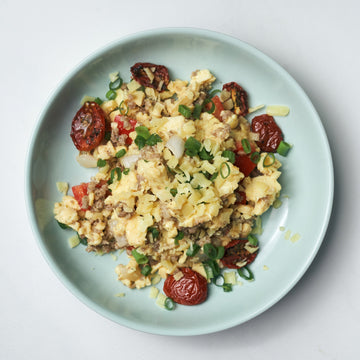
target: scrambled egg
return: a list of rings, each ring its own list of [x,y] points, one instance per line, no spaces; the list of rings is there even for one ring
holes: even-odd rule
[[[223,154],[225,150],[235,152],[242,139],[247,139],[258,152],[248,121],[230,110],[222,111],[220,119],[203,109],[198,119],[187,118],[179,111],[182,104],[191,111],[203,100],[216,78],[206,69],[194,72],[189,82],[181,80],[170,81],[167,91],[159,92],[152,88],[141,89],[141,85],[133,80],[116,91],[116,99],[104,102],[101,106],[112,129],[111,138],[87,155],[106,161],[106,165],[100,168],[88,187],[87,205],[85,209],[70,195],[65,195],[61,202],[55,203],[54,212],[56,220],[74,229],[82,239],[86,237],[89,251],[111,251],[126,247],[129,258],[128,265],[119,264],[116,268],[117,277],[127,286],[139,288],[151,285],[151,279],[156,273],[165,278],[169,274],[174,274],[184,265],[202,273],[201,255],[193,257],[187,255],[187,250],[195,244],[202,245],[206,243],[225,246],[233,239],[246,238],[252,230],[255,219],[266,211],[279,195],[281,187],[278,181],[281,163],[277,160],[266,168],[263,164],[267,153],[261,153],[256,176],[245,176],[230,158]],[[117,121],[120,117],[128,127],[128,119],[135,119],[138,126],[146,127],[150,133],[158,136],[157,141],[150,145],[145,144],[141,149],[136,140],[139,135],[135,127],[128,135],[128,143],[119,135]],[[206,156],[188,155],[186,145],[190,138],[195,139]],[[132,253],[133,249],[142,256],[146,256],[151,267],[151,273],[144,273],[141,266]],[[239,201],[239,193],[246,193],[246,203]],[[100,193],[100,184],[107,184],[107,190]]]

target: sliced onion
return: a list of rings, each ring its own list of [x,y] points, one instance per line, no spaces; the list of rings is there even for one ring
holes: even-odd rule
[[[76,159],[80,165],[86,168],[96,168],[97,166],[97,161],[90,153],[86,152],[80,152]]]
[[[133,155],[125,155],[125,156],[121,158],[121,162],[124,167],[127,168],[131,168],[131,166],[135,164],[139,159],[140,158],[140,154],[135,154]]]
[[[183,155],[185,147],[185,143],[182,138],[177,135],[173,135],[168,141],[165,146],[173,153],[176,158],[180,159]]]

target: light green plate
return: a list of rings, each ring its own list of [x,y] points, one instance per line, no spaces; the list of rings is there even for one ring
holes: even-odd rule
[[[54,93],[42,113],[35,129],[28,157],[26,185],[28,210],[35,236],[44,256],[51,267],[66,287],[85,304],[104,316],[122,325],[150,333],[172,335],[191,335],[209,333],[229,328],[242,323],[260,314],[277,302],[294,286],[308,268],[319,248],[325,234],[331,211],[333,196],[333,174],[332,161],[328,143],[322,124],[311,102],[295,80],[275,62],[253,47],[234,38],[217,33],[195,29],[161,29],[141,33],[126,37],[98,51],[83,61],[71,74],[67,76]],[[280,179],[283,188],[282,207],[267,212],[263,217],[264,232],[260,237],[260,253],[251,267],[257,279],[253,282],[246,282],[241,286],[235,286],[232,292],[224,293],[221,288],[210,286],[208,300],[204,303],[195,307],[177,306],[176,311],[167,311],[155,305],[155,301],[149,298],[149,289],[129,290],[117,281],[114,270],[117,263],[127,258],[123,255],[116,262],[110,255],[98,256],[86,252],[82,245],[70,250],[67,240],[73,232],[60,229],[52,217],[53,204],[62,198],[56,187],[56,181],[67,181],[72,185],[88,181],[93,172],[80,167],[75,160],[77,152],[69,136],[72,118],[80,106],[80,101],[85,94],[104,98],[108,84],[108,74],[118,70],[126,82],[130,77],[130,66],[137,62],[149,62],[166,65],[169,69],[171,78],[189,79],[193,70],[206,68],[210,69],[218,79],[215,87],[231,81],[239,82],[249,94],[250,107],[262,104],[283,104],[290,107],[290,113],[287,117],[275,118],[285,134],[285,140],[294,145],[287,158],[283,158],[283,173]],[[284,237],[288,229],[292,235],[299,233],[301,237],[296,243]],[[116,293],[126,293],[124,298],[115,297]]]

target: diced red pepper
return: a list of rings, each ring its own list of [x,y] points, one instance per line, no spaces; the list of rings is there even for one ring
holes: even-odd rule
[[[211,99],[215,106],[215,109],[213,113],[212,113],[217,119],[221,121],[221,117],[220,115],[221,113],[224,109],[223,105],[219,97],[220,96],[215,96]],[[213,105],[210,101],[205,107],[206,110],[211,110],[211,109]]]
[[[250,173],[255,169],[256,165],[252,160],[251,160],[249,155],[236,155],[235,162],[235,166],[237,166],[241,172],[245,175],[245,177],[249,176]]]
[[[126,143],[127,145],[131,145],[132,144],[132,140],[129,136],[129,134],[135,130],[135,125],[136,127],[137,121],[134,119],[128,119],[128,121],[130,124],[131,125],[127,128],[124,127],[124,123],[123,116],[119,115],[117,115],[114,119],[115,122],[117,123],[119,131],[120,134],[124,134],[127,135]]]
[[[83,197],[87,195],[88,185],[88,183],[81,183],[81,184],[73,186],[72,189],[73,194],[75,199],[83,210],[88,210],[82,208],[82,203]]]

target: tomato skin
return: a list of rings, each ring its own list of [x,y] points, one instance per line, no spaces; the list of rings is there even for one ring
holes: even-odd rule
[[[131,125],[127,128],[125,128],[124,116],[120,115],[116,115],[118,116],[115,116],[114,121],[117,123],[119,131],[120,134],[124,134],[128,136],[126,140],[126,144],[129,145],[133,144],[132,143],[132,139],[129,136],[130,133],[134,131],[136,126],[137,122],[135,119],[127,118],[127,119],[130,124]]]
[[[102,141],[105,135],[105,130],[106,126],[105,115],[102,109],[97,103],[93,102],[85,102],[83,106],[79,109],[72,121],[71,131],[70,135],[74,144],[79,151],[90,151],[97,147]]]
[[[238,239],[236,240],[232,240],[225,248],[225,253],[222,259],[220,260],[225,267],[233,269],[241,268],[235,264],[246,261],[246,265],[251,264],[255,259],[258,252],[252,253],[245,249],[245,245],[248,241],[245,239]]]
[[[205,301],[207,297],[207,280],[202,276],[198,273],[189,268],[181,268],[183,275],[179,280],[175,280],[173,275],[168,276],[165,281],[163,289],[165,294],[169,297],[175,302],[184,305],[196,305],[201,303]]]
[[[262,151],[267,152],[275,152],[283,138],[282,132],[272,116],[265,114],[257,116],[252,119],[251,127],[252,131],[259,134],[259,141],[257,141],[257,144]]]
[[[145,62],[143,63],[140,62],[133,65],[130,69],[133,79],[135,80],[143,86],[153,88],[161,92],[166,90],[169,82],[169,78],[168,69],[164,66]],[[145,68],[156,68],[153,72],[154,77],[153,81],[150,80],[144,69]]]
[[[73,194],[76,201],[77,201],[80,206],[82,210],[88,210],[82,208],[82,201],[83,197],[87,195],[88,185],[88,183],[81,183],[81,184],[73,186],[72,189]]]
[[[217,119],[221,121],[221,117],[220,115],[221,113],[224,109],[223,105],[219,97],[219,96],[216,95],[211,99],[213,102],[215,106],[215,109],[213,113],[212,113]],[[210,110],[212,106],[212,105],[211,101],[210,103],[206,104],[206,110]]]
[[[245,177],[249,176],[252,171],[256,168],[256,164],[251,160],[250,155],[241,155],[237,154],[235,158],[235,164],[244,175]]]
[[[239,115],[240,116],[244,116],[249,113],[248,112],[248,107],[247,94],[245,90],[238,84],[235,82],[230,82],[223,85],[223,90],[229,91],[231,95],[231,99],[233,100],[235,114]]]

